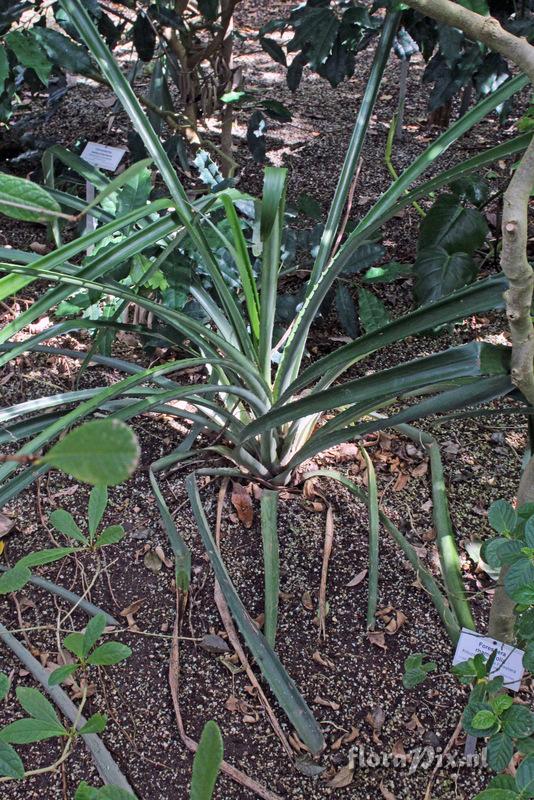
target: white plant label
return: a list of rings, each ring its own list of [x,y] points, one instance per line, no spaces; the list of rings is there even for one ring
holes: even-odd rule
[[[81,158],[90,164],[95,167],[113,172],[117,169],[126,151],[125,149],[101,144],[93,142],[88,142],[81,154]]]
[[[466,628],[462,628],[453,660],[453,666],[474,657],[475,655],[480,654],[487,660],[493,652],[498,651],[490,675],[492,677],[503,676],[505,688],[518,692],[524,671],[522,660],[525,652],[513,646],[485,636],[481,635]]]
[[[116,170],[126,152],[126,149],[101,144],[94,142],[88,142],[81,154],[81,158],[93,166],[102,169],[113,172]],[[88,204],[94,199],[95,195],[94,187],[88,180],[86,183],[86,200]],[[90,215],[87,215],[85,231],[88,233],[96,228],[96,219]],[[93,250],[92,246],[87,249],[88,256]]]

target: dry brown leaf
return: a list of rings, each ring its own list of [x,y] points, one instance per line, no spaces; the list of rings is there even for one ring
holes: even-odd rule
[[[302,596],[301,601],[303,606],[306,610],[311,611],[314,609],[314,606],[311,594],[309,591],[305,591]]]
[[[230,648],[225,640],[221,637],[215,634],[205,634],[200,642],[200,646],[206,651],[213,654],[220,655],[225,654],[230,652]]]
[[[321,697],[317,694],[313,701],[315,703],[322,706],[331,708],[333,710],[339,710],[340,704],[334,701],[329,700]]]
[[[14,520],[2,513],[0,513],[0,538],[6,536],[13,528],[15,524],[15,520]]]
[[[233,482],[232,487],[231,502],[236,510],[238,518],[246,528],[250,528],[253,523],[253,509],[251,497],[244,487],[237,482]]]
[[[165,566],[169,569],[173,567],[173,563],[170,559],[166,557],[162,547],[158,545],[155,548],[154,552]]]
[[[407,485],[409,481],[409,476],[404,473],[399,473],[399,474],[393,487],[393,491],[398,492],[404,490]]]
[[[343,745],[348,744],[354,741],[359,735],[359,729],[353,726],[352,725],[350,733],[344,733],[334,741],[330,748],[331,750],[335,751],[339,749]]]
[[[414,477],[420,477],[426,474],[429,466],[428,461],[422,462],[411,470],[411,475]]]
[[[383,618],[388,617],[392,614],[391,613],[395,611],[394,607],[390,605],[389,605],[385,607],[377,610],[376,615],[379,618]]]
[[[385,643],[385,635],[383,631],[368,631],[367,636],[370,642],[377,647],[386,650],[388,649]]]
[[[127,617],[130,615],[135,615],[139,610],[144,602],[144,598],[139,598],[131,603],[125,608],[121,611],[119,613],[120,616]]]
[[[366,716],[366,720],[371,727],[373,731],[372,737],[374,742],[377,744],[382,744],[379,735],[385,721],[385,714],[383,710],[380,706],[375,706]]]
[[[303,743],[295,732],[288,735],[288,740],[290,744],[296,752],[310,752],[306,745]]]
[[[322,656],[320,652],[317,650],[312,654],[312,659],[317,663],[329,669],[334,669],[335,665],[333,661],[326,657]]]
[[[381,782],[380,787],[379,787],[383,798],[385,799],[383,800],[396,800],[396,796],[385,786],[383,782]]]
[[[407,618],[405,614],[401,611],[397,610],[386,626],[385,630],[387,634],[391,635],[396,634],[401,627],[407,622]]]
[[[338,789],[346,787],[350,785],[353,779],[354,773],[354,759],[351,758],[348,764],[341,768],[327,783],[329,787]]]
[[[315,488],[315,483],[313,479],[308,479],[304,482],[303,491],[303,495],[305,499],[310,500],[314,498],[316,493]]]
[[[364,569],[353,577],[346,585],[348,587],[354,587],[359,585],[365,578],[369,569]]]
[[[405,724],[406,729],[410,731],[416,731],[420,734],[424,733],[425,729],[418,717],[414,712],[411,717],[409,722]]]

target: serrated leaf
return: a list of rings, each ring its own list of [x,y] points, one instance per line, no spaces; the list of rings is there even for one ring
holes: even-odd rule
[[[371,267],[378,261],[384,257],[385,249],[382,245],[372,242],[363,242],[355,251],[351,257],[350,262],[343,269],[343,274],[353,274],[358,273]]]
[[[97,539],[94,545],[98,548],[109,545],[118,543],[123,539],[125,534],[124,529],[121,525],[113,525],[108,527],[107,527]]]
[[[84,545],[88,545],[88,541],[75,521],[72,515],[67,511],[63,509],[57,509],[50,514],[49,521],[59,532],[79,542]]]
[[[0,213],[15,219],[31,222],[45,222],[51,219],[54,215],[47,215],[45,211],[60,212],[61,208],[55,199],[43,188],[29,180],[0,172]],[[8,205],[15,202],[16,205]],[[21,204],[22,208],[16,207]]]
[[[50,722],[33,718],[25,718],[11,723],[0,731],[0,740],[12,744],[26,744],[66,735],[67,731],[60,725],[54,725]]]
[[[524,654],[523,659],[523,665],[524,669],[534,674],[534,642],[530,642]]]
[[[365,289],[361,289],[358,296],[359,304],[359,318],[366,335],[382,327],[390,322],[390,317],[383,303],[371,292]]]
[[[108,500],[108,492],[106,486],[94,486],[90,493],[88,507],[88,527],[90,535],[94,536],[99,526],[106,508]]]
[[[480,730],[487,730],[495,724],[496,720],[496,716],[492,711],[483,709],[477,712],[474,716],[471,722],[472,726]]]
[[[488,521],[492,528],[499,533],[512,533],[515,529],[518,523],[518,514],[508,501],[501,499],[493,502],[488,511]]]
[[[102,612],[92,617],[87,625],[83,635],[82,657],[85,659],[96,643],[101,636],[106,626],[106,617]]]
[[[534,795],[534,756],[527,756],[520,764],[516,773],[516,784],[525,798],[532,798]]]
[[[17,687],[16,694],[17,699],[24,710],[33,717],[42,721],[47,722],[53,725],[61,726],[59,719],[53,706],[44,696],[41,692],[32,687]]]
[[[503,771],[509,764],[513,754],[513,743],[511,738],[503,732],[499,732],[490,737],[487,746],[487,755],[489,766],[494,770],[498,772]]]
[[[88,51],[82,46],[77,44],[57,30],[48,27],[34,26],[30,31],[30,35],[45,52],[49,59],[56,65],[71,73],[82,74],[88,72],[92,66],[90,57]]]
[[[504,578],[504,584],[507,594],[518,603],[526,605],[530,605],[534,604],[534,565],[528,558],[522,558],[510,566]]]
[[[132,430],[122,421],[114,419],[90,421],[74,429],[41,458],[42,462],[62,470],[78,480],[93,484],[115,485],[124,481],[134,472],[139,460],[139,447],[137,439]]]
[[[0,740],[0,776],[10,777],[16,779],[22,779],[24,776],[24,766],[20,758],[12,746],[7,743]]]
[[[89,718],[84,726],[80,730],[79,728],[79,733],[83,735],[91,733],[101,733],[105,728],[107,723],[108,717],[102,714],[96,713]]]
[[[23,557],[17,562],[16,566],[31,568],[44,565],[58,561],[75,551],[75,547],[58,547],[34,552]]]
[[[190,800],[209,800],[212,796],[219,769],[223,756],[223,742],[220,730],[215,721],[211,720],[204,725],[197,751],[194,758],[193,765],[190,795]]]
[[[18,591],[25,586],[31,577],[31,571],[26,567],[17,565],[0,575],[0,595],[2,595]]]
[[[80,666],[77,662],[73,664],[69,664],[63,665],[54,670],[50,675],[48,681],[48,686],[55,686],[60,684],[67,678],[74,674]]]
[[[503,714],[501,718],[503,731],[513,738],[524,738],[531,735],[534,731],[534,714],[525,706],[515,704]]]
[[[88,663],[92,665],[107,666],[116,664],[126,659],[130,656],[132,651],[128,646],[118,642],[108,642],[96,648],[87,660]]]

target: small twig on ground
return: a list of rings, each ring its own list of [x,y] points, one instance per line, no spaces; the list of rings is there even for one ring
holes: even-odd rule
[[[180,655],[179,646],[179,634],[184,611],[181,593],[177,589],[176,596],[176,617],[173,632],[173,637],[169,665],[169,682],[178,730],[181,740],[190,752],[195,753],[198,748],[198,743],[187,735],[183,723],[179,702]],[[221,771],[238,783],[253,792],[264,800],[282,800],[279,795],[273,793],[224,760],[221,763]]]
[[[328,572],[328,568],[332,550],[334,535],[334,523],[332,507],[328,503],[326,514],[325,534],[319,596],[319,608],[318,612],[319,620],[319,636],[326,640],[326,593]]]

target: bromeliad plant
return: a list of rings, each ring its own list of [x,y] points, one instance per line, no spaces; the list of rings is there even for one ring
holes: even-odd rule
[[[38,277],[55,285],[0,333],[0,366],[24,351],[38,350],[85,358],[87,354],[41,345],[46,339],[79,329],[105,330],[120,327],[116,319],[64,321],[22,342],[10,341],[17,332],[81,288],[137,304],[160,320],[167,343],[183,342],[188,356],[147,369],[119,360],[90,354],[91,359],[131,374],[110,387],[85,389],[39,400],[39,415],[25,419],[24,414],[38,409],[35,403],[5,410],[11,438],[33,437],[18,451],[23,455],[34,453],[68,426],[102,408],[114,419],[126,420],[146,412],[164,412],[191,421],[192,429],[179,449],[151,465],[151,481],[176,558],[177,587],[186,595],[189,585],[190,552],[179,535],[158,484],[157,474],[177,463],[204,456],[209,464],[195,473],[250,478],[263,485],[262,508],[267,619],[265,637],[252,624],[232,584],[213,539],[200,501],[194,473],[186,479],[195,517],[223,593],[255,659],[305,745],[316,754],[323,746],[323,736],[316,721],[274,652],[278,587],[276,517],[279,489],[292,481],[296,469],[311,457],[348,439],[435,413],[488,401],[512,392],[508,349],[476,341],[384,370],[347,377],[349,369],[384,346],[469,315],[500,307],[506,282],[502,274],[470,285],[372,331],[307,365],[307,339],[316,315],[338,276],[349,266],[357,272],[363,246],[401,209],[461,175],[526,148],[531,136],[527,134],[488,150],[408,191],[412,185],[449,145],[527,83],[523,75],[509,81],[464,116],[422,153],[381,197],[336,250],[342,215],[400,16],[394,11],[387,16],[355,127],[300,309],[280,337],[275,327],[276,302],[282,261],[286,171],[267,167],[253,247],[260,260],[260,277],[256,279],[240,216],[240,203],[248,197],[228,188],[190,202],[164,150],[80,0],[60,0],[131,119],[171,196],[133,210],[38,259],[4,249],[1,269],[17,286]],[[193,244],[213,286],[210,292],[193,280],[189,292],[210,320],[209,325],[140,295],[108,278],[116,267],[138,253],[146,253],[152,270],[159,268],[162,252],[170,253],[187,238]],[[14,475],[11,464],[0,469],[0,504],[13,497],[47,468],[43,466]],[[240,291],[231,290],[209,243],[214,234],[232,257],[240,278]],[[101,250],[79,269],[70,262],[78,253],[128,227],[128,238]],[[174,372],[206,368],[206,381],[184,386],[168,377]],[[413,403],[389,418],[376,414],[409,395]],[[51,417],[41,412],[69,403],[79,403],[71,411]],[[54,195],[62,207],[80,208],[79,199]],[[41,218],[58,219],[57,211],[42,206]],[[440,603],[438,590],[429,575],[429,591]],[[412,559],[398,530],[389,530]],[[139,325],[133,329],[143,337],[151,333]],[[226,231],[216,224],[224,217]],[[202,434],[202,446],[193,447]]]

